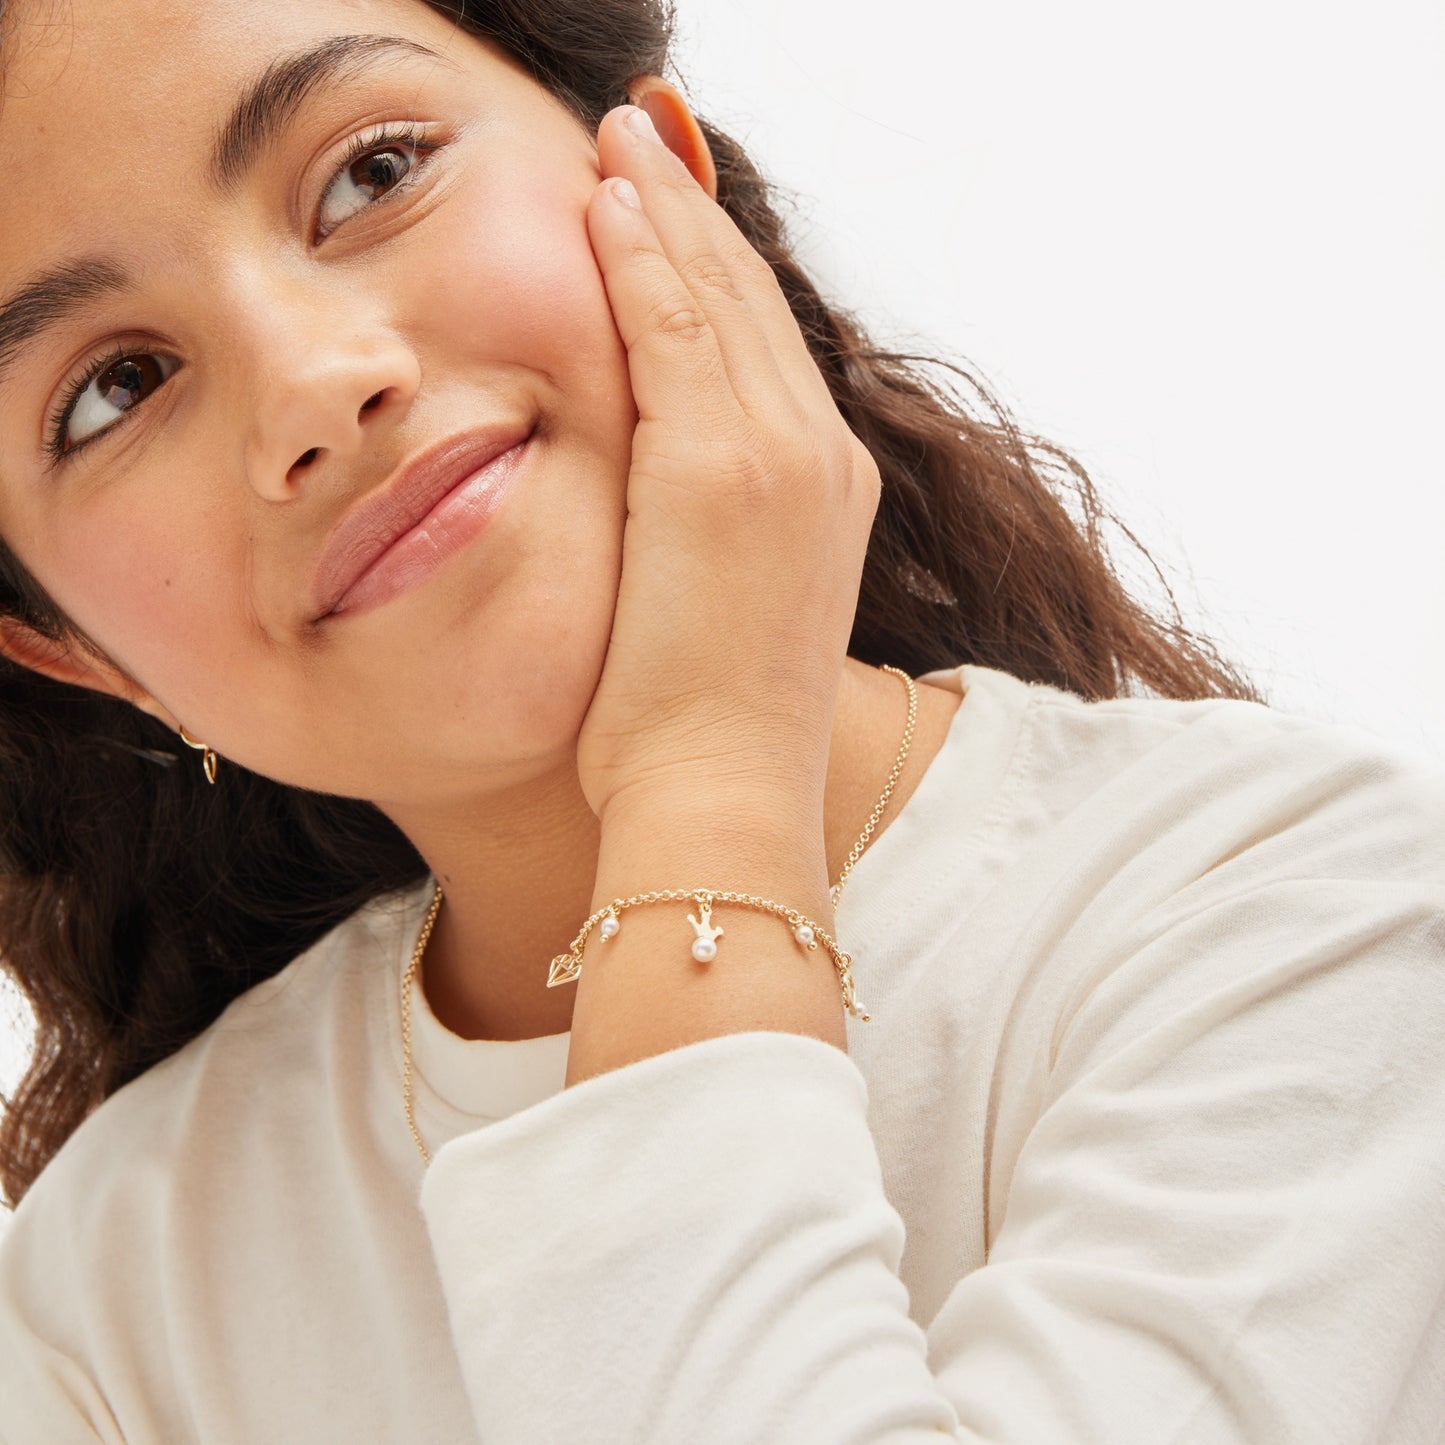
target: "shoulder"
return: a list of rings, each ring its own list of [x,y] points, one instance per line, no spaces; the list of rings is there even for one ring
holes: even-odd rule
[[[1056,1090],[1117,1050],[1144,1070],[1183,1067],[1184,1056],[1252,1067],[1254,1051],[1304,1078],[1328,1056],[1344,1079],[1378,1079],[1392,1036],[1414,1051],[1436,1094],[1442,1079],[1429,1041],[1445,1026],[1445,769],[1427,756],[1357,727],[1236,700],[1181,702],[1146,697],[1091,703],[1052,693],[1031,700],[1025,770],[1036,796],[1050,799],[1050,896],[1071,900],[1056,956],[1061,964],[1050,1053]]]
[[[993,673],[978,679],[983,694],[1012,698],[1007,767],[982,820],[949,843],[962,881],[953,891],[971,915],[970,952],[1001,998],[1025,997],[1043,1033],[1029,1035],[1051,1067],[1070,1058],[1066,1038],[1105,1050],[1161,1029],[1178,1047],[1179,1016],[1264,1019],[1276,1003],[1316,1030],[1352,1013],[1360,1021],[1387,1007],[1437,1029],[1445,1025],[1445,770],[1431,759],[1359,728],[1239,700],[1087,699]],[[966,802],[961,755],[958,797]]]
[[[364,1037],[369,996],[386,980],[416,898],[409,892],[374,901],[353,914],[277,974],[237,997],[214,1023],[184,1047],[111,1095],[83,1121],[43,1170],[14,1213],[0,1240],[0,1280],[22,1267],[20,1257],[31,1251],[51,1262],[61,1253],[73,1259],[89,1240],[97,1249],[123,1235],[133,1243],[167,1226],[169,1202],[181,1179],[215,1188],[215,1182],[196,1178],[216,1163],[243,1156],[253,1137],[296,1128],[294,1099],[336,1069],[336,1038],[348,1029],[343,1014],[356,1014],[353,1032]]]
[[[1095,829],[1095,847],[1106,850],[1111,831],[1124,852],[1156,846],[1197,854],[1202,871],[1249,852],[1251,865],[1297,875],[1315,868],[1327,875],[1410,876],[1445,887],[1445,764],[1353,725],[1322,720],[1253,702],[1230,699],[1172,700],[1149,696],[1090,701],[1067,691],[967,667],[962,672],[1015,695],[1019,724],[1009,781],[1016,804],[1027,798],[1034,817],[1049,824]]]

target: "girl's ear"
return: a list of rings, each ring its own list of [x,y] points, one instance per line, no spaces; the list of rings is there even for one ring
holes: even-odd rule
[[[709,145],[687,103],[675,87],[659,76],[644,75],[634,79],[628,86],[629,101],[646,111],[656,127],[662,140],[688,167],[697,181],[713,200],[717,200],[717,173]]]
[[[130,703],[176,731],[178,725],[165,708],[117,666],[79,640],[55,641],[10,616],[0,616],[0,654],[20,666],[62,683],[84,688]]]

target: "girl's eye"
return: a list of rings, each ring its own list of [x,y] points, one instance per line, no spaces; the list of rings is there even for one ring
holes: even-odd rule
[[[429,150],[408,132],[360,138],[323,194],[318,213],[318,229],[324,237],[355,214],[405,184],[425,160]]]
[[[175,358],[155,353],[122,353],[105,357],[71,390],[53,429],[51,445],[54,454],[63,455],[105,430],[149,396],[174,374],[181,364]]]

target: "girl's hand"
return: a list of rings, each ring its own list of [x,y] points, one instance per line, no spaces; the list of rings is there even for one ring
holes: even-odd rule
[[[875,460],[845,425],[769,266],[655,133],[637,134],[627,121],[646,112],[625,105],[607,114],[598,131],[598,156],[605,179],[590,200],[587,225],[629,363],[638,414],[628,485],[622,572],[609,650],[578,740],[578,769],[583,793],[599,818],[619,797],[704,786],[712,798],[731,792],[743,802],[779,793],[821,805],[834,712],[881,483]],[[640,195],[642,209],[629,209],[618,199],[616,176],[628,179]]]

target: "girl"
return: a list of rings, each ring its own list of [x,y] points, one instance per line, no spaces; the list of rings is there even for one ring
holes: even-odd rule
[[[966,414],[824,303],[792,258],[758,172],[665,81],[670,19],[648,0],[205,0],[17,2],[3,15],[5,220],[0,249],[4,958],[38,1014],[37,1055],[3,1120],[0,1167],[15,1214],[0,1251],[0,1439],[39,1442],[899,1442],[1438,1442],[1445,1399],[1445,1068],[1445,782],[1351,730],[1277,714],[1208,645],[1130,599],[1104,557],[1093,491],[1065,455]]]

